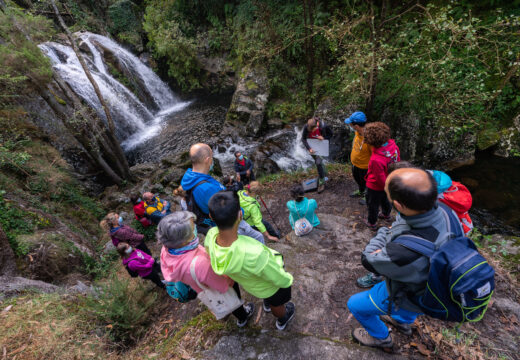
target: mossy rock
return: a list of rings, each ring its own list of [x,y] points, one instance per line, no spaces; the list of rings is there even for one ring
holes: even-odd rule
[[[501,133],[495,129],[491,128],[490,129],[486,129],[479,132],[477,136],[477,146],[479,150],[484,150],[495,145],[499,142],[501,137]]]
[[[247,80],[245,84],[248,90],[251,90],[258,89],[259,86],[252,80]]]

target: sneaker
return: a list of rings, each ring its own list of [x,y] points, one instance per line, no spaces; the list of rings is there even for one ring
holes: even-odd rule
[[[388,222],[391,221],[392,221],[392,219],[390,215],[385,216],[383,213],[379,213],[378,216],[378,218]]]
[[[379,317],[386,323],[393,326],[400,332],[404,334],[409,336],[412,335],[412,329],[410,324],[400,323],[396,320],[390,316],[386,315],[383,315]]]
[[[363,194],[359,189],[353,192],[349,195],[351,198],[360,197],[364,196],[363,195]]]
[[[364,276],[357,279],[357,285],[362,288],[369,288],[384,280],[383,276],[378,276],[372,273],[368,273],[368,274]]]
[[[278,330],[284,330],[289,322],[293,319],[295,312],[295,307],[294,303],[290,302],[289,302],[285,305],[286,311],[286,313],[284,317],[276,320],[276,326]]]
[[[271,312],[271,307],[267,304],[266,303],[264,300],[263,303],[262,302],[264,312],[269,313]]]
[[[326,175],[326,177],[324,177],[324,181],[327,182],[329,181],[329,179]]]
[[[363,328],[358,328],[352,331],[352,337],[362,345],[366,346],[384,348],[393,348],[393,342],[392,338],[390,334],[384,339],[378,339],[373,337]]]
[[[325,180],[323,179],[319,179],[318,187],[317,189],[317,193],[320,193],[324,191],[325,189]]]
[[[245,320],[241,322],[241,321],[237,319],[237,326],[240,328],[244,327],[247,323],[254,313],[255,307],[254,303],[250,302],[243,306],[247,314],[247,316]]]
[[[364,197],[360,199],[358,203],[361,205],[366,206],[366,198]]]
[[[369,220],[365,220],[365,222],[364,222],[367,227],[372,230],[375,231],[377,230],[377,226],[376,224],[372,224],[367,221]]]

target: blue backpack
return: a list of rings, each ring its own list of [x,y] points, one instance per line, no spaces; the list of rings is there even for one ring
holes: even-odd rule
[[[450,217],[450,230],[455,228],[454,237],[438,248],[430,241],[411,235],[403,235],[393,240],[409,249],[430,258],[430,269],[425,292],[415,299],[417,303],[423,310],[425,314],[438,319],[457,322],[475,322],[481,320],[486,311],[495,287],[494,280],[494,270],[478,251],[474,243],[468,238],[463,236],[460,229],[460,224],[451,210],[445,206],[441,206]]]
[[[179,281],[179,282],[165,282],[167,294],[173,298],[182,303],[187,302],[197,297],[197,293],[188,285],[184,284],[185,283]]]

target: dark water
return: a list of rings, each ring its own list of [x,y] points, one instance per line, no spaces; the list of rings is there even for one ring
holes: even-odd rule
[[[450,172],[452,179],[463,183],[469,188],[473,196],[473,208],[470,212],[473,220],[480,229],[487,233],[499,232],[520,235],[520,158],[503,158],[493,155],[491,151],[477,153],[474,165],[461,167]]]

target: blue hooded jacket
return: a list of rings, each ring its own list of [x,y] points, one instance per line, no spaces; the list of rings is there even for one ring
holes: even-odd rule
[[[197,205],[201,211],[207,214],[209,213],[208,204],[211,197],[216,193],[222,190],[225,190],[225,187],[212,177],[210,175],[196,172],[189,168],[184,175],[181,181],[181,185],[184,190],[187,191],[191,189],[198,183],[204,180],[208,182],[198,185],[193,192],[193,196]]]

